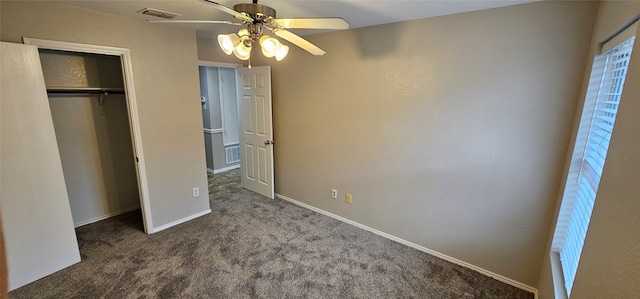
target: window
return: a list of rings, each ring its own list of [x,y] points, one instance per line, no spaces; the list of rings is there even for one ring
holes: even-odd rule
[[[606,157],[622,91],[635,37],[636,27],[635,24],[603,45],[603,53],[595,58],[592,67],[590,79],[573,152],[551,250],[553,259],[560,259],[555,268],[559,266],[561,275],[557,275],[558,269],[554,269],[554,276],[561,276],[566,298],[570,296],[589,223]],[[621,39],[627,31],[632,33]]]

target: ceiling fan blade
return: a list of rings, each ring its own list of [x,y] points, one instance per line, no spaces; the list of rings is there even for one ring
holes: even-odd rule
[[[326,54],[326,52],[299,36],[289,31],[282,29],[273,29],[273,33],[279,37],[284,39],[301,48],[314,55],[320,56]]]
[[[279,28],[292,29],[349,29],[349,24],[344,19],[337,17],[332,18],[296,18],[274,19],[270,22],[277,24]]]
[[[242,23],[237,23],[229,21],[204,20],[147,20],[147,22],[156,23],[175,23],[196,24],[219,24],[238,25],[245,25]]]
[[[246,15],[236,11],[230,8],[216,2],[208,0],[201,0],[213,5],[213,7],[233,16],[238,19],[249,22],[253,22],[255,20],[249,16]]]

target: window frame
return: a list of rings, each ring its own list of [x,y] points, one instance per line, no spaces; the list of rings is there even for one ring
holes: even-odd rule
[[[576,207],[576,203],[581,200],[581,206],[585,203],[584,199],[579,199],[580,185],[579,179],[583,178],[584,165],[591,164],[585,161],[587,155],[591,153],[588,149],[592,135],[597,133],[591,129],[595,128],[594,121],[598,121],[599,117],[596,113],[610,113],[597,106],[607,105],[608,101],[604,100],[603,89],[611,87],[614,72],[609,70],[612,62],[610,58],[618,53],[628,54],[620,87],[620,93],[617,97],[617,107],[620,103],[629,60],[632,53],[633,45],[637,29],[638,23],[638,16],[627,23],[616,33],[600,44],[600,54],[594,57],[586,95],[583,105],[579,124],[564,187],[563,188],[562,200],[551,247],[551,265],[553,281],[556,298],[569,298],[576,276],[580,258],[593,208],[597,195],[592,193],[593,199],[587,213],[586,226],[582,226],[585,235],[578,250],[578,256],[573,269],[573,277],[569,285],[565,284],[565,278],[561,258],[561,253],[566,245],[564,241],[571,238],[567,235],[576,233],[569,231],[571,225],[570,221]],[[615,126],[615,114],[607,137],[599,137],[608,139],[602,159],[601,167],[604,167],[612,133]],[[597,181],[594,188],[592,181],[592,190],[597,193],[601,172],[600,168],[600,175],[596,169]],[[617,115],[618,111],[616,106],[614,113]]]

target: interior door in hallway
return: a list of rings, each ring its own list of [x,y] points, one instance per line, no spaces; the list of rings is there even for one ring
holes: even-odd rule
[[[269,65],[250,68],[238,68],[238,89],[239,119],[241,130],[240,138],[242,180],[243,187],[270,198],[274,198],[273,143],[271,82],[270,69]]]

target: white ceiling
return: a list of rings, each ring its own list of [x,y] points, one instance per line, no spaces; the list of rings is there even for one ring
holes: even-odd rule
[[[350,24],[350,28],[357,28],[423,18],[486,9],[532,2],[541,0],[504,0],[500,1],[488,0],[442,0],[438,1],[428,0],[304,0],[262,0],[258,3],[274,8],[277,12],[277,17],[282,18],[309,17],[342,17]],[[202,0],[85,0],[81,1],[59,1],[66,4],[98,11],[145,20],[161,19],[138,14],[137,11],[148,7],[180,14],[176,19],[227,20],[234,21],[232,17],[214,8]],[[204,36],[213,38],[218,34],[237,30],[235,26],[216,24],[203,25],[191,24],[174,25],[197,30],[199,36]],[[238,3],[248,3],[252,0],[218,0],[219,3],[230,7]],[[291,30],[296,33],[302,35],[324,32],[311,30],[298,31]]]

